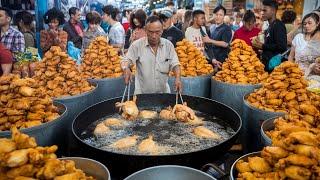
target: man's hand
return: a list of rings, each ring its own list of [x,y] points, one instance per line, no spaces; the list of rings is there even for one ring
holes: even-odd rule
[[[203,38],[202,36],[202,41],[205,43],[212,43],[212,41],[208,36],[204,36]]]
[[[176,78],[175,81],[175,91],[180,92],[178,93],[182,93],[182,83],[180,79],[181,78]]]
[[[222,63],[219,61],[215,59],[213,59],[212,62],[213,66],[218,68],[221,69],[222,67]]]
[[[262,49],[263,43],[259,41],[259,39],[258,38],[254,38],[252,42],[253,47],[255,47],[257,49]]]
[[[124,74],[124,78],[126,86],[128,84],[129,84],[130,81],[131,83],[132,79],[132,73],[130,69],[128,68],[126,68],[123,73]]]

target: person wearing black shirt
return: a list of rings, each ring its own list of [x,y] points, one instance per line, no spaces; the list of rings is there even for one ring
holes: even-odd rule
[[[285,52],[287,48],[287,36],[286,31],[285,24],[276,18],[277,8],[277,2],[273,0],[264,0],[263,2],[262,17],[263,19],[268,21],[269,25],[268,29],[264,31],[264,43],[263,43],[258,39],[260,38],[255,38],[252,45],[258,49],[262,50],[262,61],[265,65],[265,67],[268,67],[268,64],[271,58],[276,55]]]
[[[161,11],[159,15],[160,20],[163,22],[163,28],[164,28],[163,32],[162,37],[172,42],[172,43],[176,48],[176,43],[180,41],[184,38],[183,32],[173,25],[172,21],[171,17],[172,19],[173,14],[170,10],[166,9],[166,10]]]

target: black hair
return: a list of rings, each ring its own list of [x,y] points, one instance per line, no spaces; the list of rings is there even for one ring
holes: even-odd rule
[[[151,15],[153,16],[149,16],[146,21],[146,24],[157,22],[160,22],[162,25],[163,23],[159,17],[155,15]]]
[[[218,5],[218,6],[214,8],[213,13],[217,13],[219,10],[223,10],[225,16],[226,14],[226,10],[222,5]]]
[[[168,20],[169,18],[163,14],[160,13],[158,16],[161,21],[164,22]]]
[[[243,21],[246,22],[253,22],[251,21],[255,22],[256,20],[256,18],[254,12],[250,10],[247,10],[244,15],[243,17]]]
[[[304,22],[307,18],[311,18],[314,19],[317,25],[317,26],[314,32],[312,32],[311,37],[315,35],[319,30],[320,32],[320,17],[317,13],[311,12],[313,13],[310,13],[304,16],[302,20],[302,24],[303,26]],[[302,28],[303,33],[304,32],[304,28]]]
[[[101,22],[101,17],[99,13],[95,11],[92,11],[86,14],[86,22],[89,24],[100,24]]]
[[[104,13],[110,16],[111,16],[112,19],[115,20],[117,19],[117,16],[119,13],[120,12],[119,9],[111,5],[107,5],[103,7],[102,10]]]
[[[13,18],[13,14],[11,9],[4,7],[0,7],[0,10],[5,11],[6,16],[10,17],[12,19]]]
[[[174,6],[174,2],[172,1],[167,1],[165,5],[168,6]]]
[[[69,10],[69,14],[71,18],[71,15],[75,15],[77,11],[80,11],[80,9],[76,7],[71,7]]]
[[[34,19],[32,14],[30,12],[26,11],[22,11],[23,17],[22,15],[21,21],[22,21],[24,25],[29,26],[30,26]]]
[[[139,21],[141,29],[142,28],[146,25],[145,24],[147,17],[147,15],[143,9],[139,9],[131,13],[130,20],[130,24],[133,30],[134,29],[138,27],[134,24],[133,20],[136,19]]]
[[[284,11],[282,15],[281,20],[284,24],[289,24],[293,23],[296,18],[296,16],[297,16],[295,12],[291,10],[288,10]]]
[[[65,23],[64,14],[61,12],[63,11],[61,11],[56,8],[53,8],[49,10],[43,15],[45,16],[43,16],[45,24],[49,24],[52,20],[57,19],[59,23],[59,25],[61,25]]]
[[[275,9],[278,9],[278,3],[274,0],[263,0],[262,4],[265,6],[267,6],[271,7]]]
[[[196,11],[195,9],[192,13],[192,18],[194,18],[198,15],[202,15],[200,14],[205,15],[205,12],[203,10],[197,9]]]

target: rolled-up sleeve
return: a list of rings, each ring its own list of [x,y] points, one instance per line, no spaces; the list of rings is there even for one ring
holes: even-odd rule
[[[133,42],[129,48],[127,54],[125,56],[122,60],[124,62],[129,62],[131,64],[136,64],[136,60],[137,61],[139,57],[138,50],[139,46],[138,42],[140,41],[135,41],[137,42]]]
[[[170,66],[170,71],[172,71],[175,66],[180,65],[178,57],[174,47],[172,43],[168,43],[168,46],[169,58],[172,60]]]

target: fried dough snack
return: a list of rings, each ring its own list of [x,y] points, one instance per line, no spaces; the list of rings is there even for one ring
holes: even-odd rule
[[[81,74],[75,62],[64,52],[62,52],[60,47],[56,46],[52,46],[49,51],[46,52],[42,61],[38,62],[37,66],[35,70],[35,75],[33,78],[38,82],[40,86],[45,87],[45,91],[52,97],[72,96],[92,90],[93,88],[86,79]]]
[[[236,84],[256,84],[264,82],[268,78],[268,73],[264,71],[264,66],[257,57],[257,55],[251,46],[247,45],[244,40],[236,39],[231,44],[231,51],[229,54],[228,59],[224,62],[222,66],[222,70],[218,72],[213,78],[219,81]]]
[[[11,127],[14,126],[18,128],[27,128],[39,125],[42,123],[48,122],[58,118],[59,116],[58,109],[54,106],[50,96],[48,96],[44,88],[39,85],[34,79],[30,78],[21,79],[18,75],[11,75],[6,76],[1,76],[0,79],[0,131],[10,130]]]
[[[12,138],[10,139],[0,138],[0,179],[10,180],[17,179],[76,179],[91,180],[95,178],[89,177],[84,174],[81,169],[76,169],[74,161],[68,160],[61,160],[57,159],[55,153],[58,147],[55,145],[48,147],[43,147],[37,146],[36,142],[34,138],[20,132],[14,127],[12,130]],[[10,149],[8,148],[8,144],[11,144]]]
[[[85,51],[82,65],[81,66],[81,70],[84,75],[82,75],[86,78],[92,78],[96,79],[109,78],[119,77],[122,75],[122,71],[120,67],[120,58],[116,49],[109,45],[106,37],[102,36],[99,36],[92,41],[89,46]]]
[[[286,112],[294,112],[299,113],[303,115],[309,115],[305,117],[310,119],[308,121],[314,121],[316,117],[320,116],[319,107],[319,96],[311,92],[307,92],[307,82],[303,76],[303,72],[299,69],[298,65],[290,61],[286,61],[280,65],[272,72],[267,80],[263,85],[263,87],[250,94],[247,99],[248,102],[255,107],[269,111]]]
[[[200,50],[195,47],[193,43],[188,41],[185,39],[181,40],[183,41],[177,42],[177,44],[176,51],[180,62],[181,74],[181,76],[188,77],[206,75],[213,73],[213,68],[211,64],[210,65],[206,59],[206,58]]]

